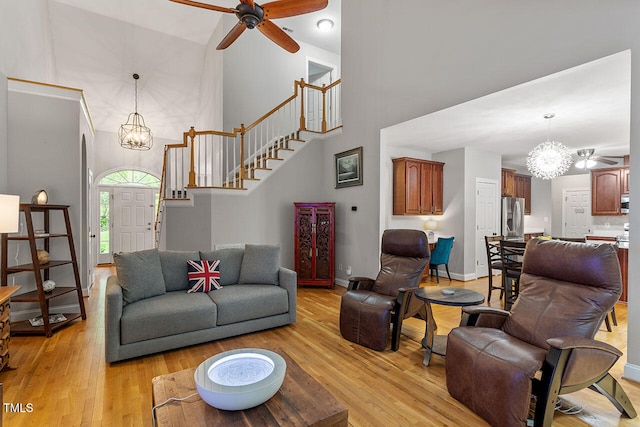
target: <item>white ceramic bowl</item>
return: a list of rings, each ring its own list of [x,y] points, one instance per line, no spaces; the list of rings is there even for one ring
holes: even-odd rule
[[[274,352],[268,350],[251,348],[246,348],[224,352],[210,358],[199,365],[195,372],[194,377],[198,392],[204,401],[215,408],[226,410],[242,410],[257,406],[267,401],[278,391],[283,382],[286,370],[286,362],[281,356]]]

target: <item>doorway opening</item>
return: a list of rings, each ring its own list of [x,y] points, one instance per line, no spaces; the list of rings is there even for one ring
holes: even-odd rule
[[[311,85],[319,87],[327,86],[338,79],[336,66],[313,59],[307,58],[307,75],[306,82]],[[322,96],[320,92],[316,90],[311,90],[306,93],[306,127],[310,130],[320,130],[322,121]],[[337,112],[333,110],[335,102],[328,102],[326,113],[327,117],[333,117]]]
[[[159,201],[160,178],[149,172],[131,169],[123,169],[108,173],[98,181],[98,216],[97,221],[98,227],[98,264],[109,264],[113,262],[112,253],[117,252],[130,252],[154,248],[153,225]]]

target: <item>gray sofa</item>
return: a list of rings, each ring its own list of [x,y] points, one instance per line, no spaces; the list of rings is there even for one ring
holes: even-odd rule
[[[247,245],[243,248],[226,248],[209,252],[187,251],[159,251],[155,249],[129,253],[114,254],[117,275],[110,276],[107,281],[105,304],[105,355],[108,363],[289,324],[296,321],[296,272],[279,266],[279,247],[267,245]],[[187,293],[191,286],[189,282],[187,260],[220,260],[219,267],[221,288],[206,292]]]

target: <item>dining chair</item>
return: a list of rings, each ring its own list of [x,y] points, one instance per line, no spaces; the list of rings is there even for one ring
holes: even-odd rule
[[[500,248],[502,267],[502,283],[504,287],[504,310],[510,310],[518,296],[519,292],[519,283],[522,270],[522,263],[526,245],[525,241],[500,240]]]
[[[493,235],[491,236],[485,236],[486,252],[487,256],[488,278],[488,293],[487,302],[491,301],[491,295],[493,290],[500,290],[500,299],[502,299],[504,292],[504,287],[502,284],[498,286],[493,286],[493,271],[498,270],[502,271],[502,262],[500,250],[500,241],[504,239],[504,236],[500,235]]]
[[[439,278],[438,265],[445,265],[446,272],[449,280],[451,281],[450,271],[449,273],[448,265],[450,254],[454,240],[454,237],[440,237],[437,241],[434,249],[432,253],[429,266],[431,276],[435,270],[436,282],[439,283]]]

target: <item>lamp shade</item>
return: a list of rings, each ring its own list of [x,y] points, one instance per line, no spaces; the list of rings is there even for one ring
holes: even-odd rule
[[[14,233],[18,231],[19,227],[19,208],[20,198],[16,195],[12,195],[0,194],[0,233]]]

